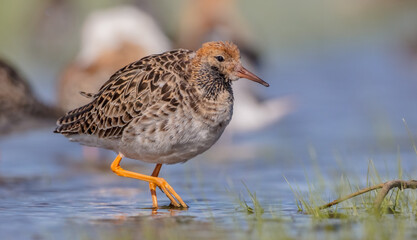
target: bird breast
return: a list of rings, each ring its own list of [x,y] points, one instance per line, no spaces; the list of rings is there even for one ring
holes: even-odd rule
[[[233,106],[233,101],[217,102],[201,100],[192,109],[190,106],[180,105],[172,115],[164,119],[154,119],[149,122],[142,122],[131,126],[141,126],[134,129],[126,129],[120,147],[120,151],[127,157],[152,163],[172,164],[186,161],[210,148],[219,138],[230,121],[232,116]]]

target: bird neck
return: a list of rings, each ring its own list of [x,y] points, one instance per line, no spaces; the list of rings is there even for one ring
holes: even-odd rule
[[[211,100],[217,100],[220,95],[226,94],[232,98],[233,98],[233,94],[231,84],[231,80],[227,78],[224,74],[221,73],[217,67],[210,66],[207,64],[198,64],[194,69],[192,74],[196,84],[201,91],[204,98]]]

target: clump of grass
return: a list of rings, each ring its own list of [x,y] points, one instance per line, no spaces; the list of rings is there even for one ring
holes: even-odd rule
[[[379,175],[371,160],[368,167],[367,187],[362,189],[357,186],[355,191],[347,178],[342,176],[342,180],[339,184],[338,189],[350,189],[351,194],[345,197],[340,198],[330,203],[326,204],[322,197],[321,191],[313,191],[314,187],[309,184],[309,191],[307,197],[294,189],[286,178],[285,178],[295,196],[298,209],[302,212],[313,216],[317,218],[329,218],[351,216],[359,216],[359,211],[368,213],[373,212],[380,214],[409,214],[415,212],[417,202],[416,193],[412,191],[404,191],[404,187],[415,188],[415,182],[398,180],[394,181],[390,181],[383,184]],[[380,189],[385,192],[384,194],[370,191]],[[394,186],[397,189],[386,188],[386,185]],[[339,196],[347,195],[339,192]],[[385,196],[390,189],[391,192]],[[355,200],[353,197],[357,197]]]
[[[397,158],[398,164],[398,180],[385,182],[377,170],[372,160],[369,161],[365,188],[361,188],[357,185],[353,187],[350,180],[346,176],[342,176],[340,182],[335,184],[332,181],[331,186],[336,186],[339,198],[332,202],[328,203],[321,197],[325,194],[322,189],[316,187],[310,183],[307,177],[308,190],[308,194],[302,194],[299,190],[292,187],[287,178],[284,177],[295,197],[298,210],[303,213],[311,215],[318,219],[333,218],[342,218],[350,216],[358,216],[362,213],[392,214],[400,215],[416,213],[417,199],[415,191],[404,191],[405,188],[416,188],[416,181],[412,180],[408,181],[402,180],[403,176],[403,169],[401,165],[401,157],[399,153]],[[350,192],[349,196],[346,192]]]
[[[257,197],[255,192],[252,193],[244,182],[242,182],[246,189],[248,194],[250,197],[252,204],[252,206],[250,206],[242,196],[240,197],[239,198],[239,204],[243,210],[244,209],[247,213],[251,214],[255,214],[256,218],[260,219],[263,213],[264,213],[264,209],[261,205]]]
[[[321,197],[320,191],[315,191],[315,187],[309,183],[309,190],[307,195],[301,193],[300,189],[295,189],[290,183],[286,177],[284,176],[285,181],[287,182],[296,199],[296,205],[300,213],[311,215],[317,219],[339,218],[343,218],[345,215],[339,212],[337,207],[334,209],[328,209],[322,210],[318,207],[325,203],[325,202]]]

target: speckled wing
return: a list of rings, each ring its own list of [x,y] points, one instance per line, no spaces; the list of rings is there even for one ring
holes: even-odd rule
[[[116,139],[121,138],[124,129],[133,119],[141,117],[145,110],[152,107],[157,107],[164,113],[164,109],[173,111],[179,103],[175,96],[178,89],[178,85],[186,82],[189,77],[187,66],[193,53],[192,51],[180,49],[160,54],[148,56],[138,61],[126,66],[118,71],[102,86],[97,94],[90,96],[93,98],[92,102],[84,106],[69,112],[57,121],[58,128],[54,131],[66,135],[83,134],[94,135],[100,138],[105,138]],[[158,114],[152,117],[159,117]]]

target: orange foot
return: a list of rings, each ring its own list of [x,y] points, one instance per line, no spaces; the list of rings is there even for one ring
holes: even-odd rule
[[[156,186],[158,186],[166,195],[170,200],[172,205],[179,208],[189,208],[182,199],[168,183],[163,178],[157,177],[159,173],[160,167],[161,169],[161,164],[157,164],[153,173],[152,176],[145,175],[125,170],[120,167],[120,163],[122,158],[123,158],[123,154],[119,153],[119,154],[113,162],[111,168],[116,174],[120,176],[133,178],[149,182],[149,186],[152,196],[153,208],[158,208],[156,193]]]
[[[149,185],[151,192],[152,196],[153,206],[154,208],[158,208],[158,206],[156,194],[155,190],[157,185],[161,190],[161,191],[165,193],[167,197],[171,200],[171,204],[175,207],[184,208],[188,208],[188,207],[182,199],[175,191],[166,181],[166,180],[162,178],[156,177],[154,182],[150,182]]]

